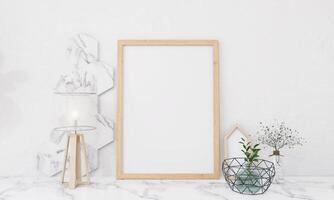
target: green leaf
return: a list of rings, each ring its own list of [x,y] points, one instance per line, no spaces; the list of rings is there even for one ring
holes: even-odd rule
[[[253,152],[252,150],[253,154],[258,154],[260,152],[257,150],[253,150]]]

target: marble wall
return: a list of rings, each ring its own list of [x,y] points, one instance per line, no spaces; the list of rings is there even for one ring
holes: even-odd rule
[[[237,121],[250,133],[255,133],[259,121],[275,119],[283,120],[299,131],[309,141],[304,147],[286,152],[286,171],[288,175],[328,175],[334,175],[334,162],[332,158],[334,153],[330,148],[334,139],[333,117],[334,107],[333,72],[334,30],[333,1],[299,0],[290,1],[262,0],[249,1],[243,0],[234,1],[216,0],[209,1],[199,0],[192,1],[174,0],[165,1],[155,0],[131,1],[102,0],[98,1],[69,0],[32,0],[28,1],[4,0],[0,2],[0,158],[0,176],[37,175],[36,154],[51,147],[49,135],[57,122],[57,116],[62,107],[53,93],[53,89],[62,74],[67,73],[73,66],[68,47],[72,37],[79,33],[88,33],[100,41],[99,55],[102,61],[115,68],[117,61],[116,43],[118,39],[217,39],[221,41],[221,92],[222,134]],[[97,176],[114,175],[115,153],[113,144],[99,150],[99,169],[93,174]],[[110,90],[99,98],[99,111],[102,116],[114,121],[115,111],[115,90]],[[314,165],[315,161],[321,165]]]

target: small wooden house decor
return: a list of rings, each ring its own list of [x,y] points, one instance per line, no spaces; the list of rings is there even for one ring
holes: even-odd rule
[[[224,159],[232,157],[238,157],[237,153],[238,154],[242,155],[241,148],[241,144],[237,143],[242,140],[240,139],[243,138],[247,141],[251,141],[250,135],[238,124],[235,124],[232,128],[228,130],[224,136]],[[234,155],[229,155],[232,153],[234,153]],[[233,144],[233,146],[230,145]],[[230,151],[233,150],[232,152]]]

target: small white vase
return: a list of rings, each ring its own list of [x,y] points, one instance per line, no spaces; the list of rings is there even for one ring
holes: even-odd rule
[[[284,171],[283,167],[284,167],[283,157],[278,150],[274,150],[272,155],[271,156],[270,154],[271,160],[274,164],[275,168],[275,176],[273,180],[273,183],[279,184],[284,183]]]

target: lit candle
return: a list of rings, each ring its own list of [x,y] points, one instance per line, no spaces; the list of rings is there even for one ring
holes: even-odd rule
[[[74,126],[77,127],[78,113],[76,110],[73,110],[71,114],[71,117],[74,122]]]

